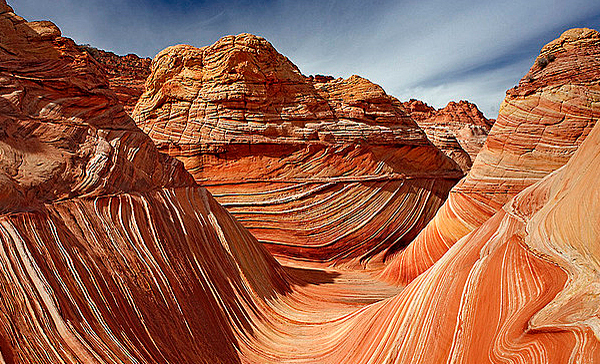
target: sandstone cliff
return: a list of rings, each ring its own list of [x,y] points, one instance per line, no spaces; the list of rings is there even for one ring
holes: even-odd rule
[[[589,133],[600,116],[600,36],[597,31],[586,29],[574,29],[564,33],[561,37],[545,46],[528,73],[514,89],[509,90],[500,110],[498,118],[491,130],[483,148],[479,153],[470,172],[451,192],[449,197],[430,224],[419,235],[389,266],[384,276],[394,281],[408,282],[437,261],[454,243],[482,224],[515,195],[566,163]]]
[[[462,174],[458,166],[429,142],[425,134],[402,110],[397,100],[387,95],[379,86],[355,75],[345,80],[319,76],[307,78],[285,57],[280,54],[265,39],[247,34],[224,37],[213,45],[199,49],[182,45],[168,48],[156,56],[152,64],[152,72],[134,112],[135,123],[155,141],[159,149],[181,160],[198,181],[209,189],[224,206],[276,255],[336,263],[359,259],[365,262],[377,255],[382,256],[403,247],[430,219],[446,197],[446,193]]]
[[[110,88],[115,91],[120,102],[127,113],[131,114],[139,98],[144,91],[145,82],[150,73],[151,58],[141,58],[134,54],[129,54],[124,56],[120,56],[113,53],[98,49],[88,45],[79,45],[78,48],[87,53],[94,59],[105,72],[109,82]]]
[[[445,107],[438,110],[418,100],[412,99],[401,104],[408,114],[424,130],[431,141],[459,164],[464,171],[468,172],[477,154],[481,149],[495,120],[487,119],[479,110],[477,106],[467,101],[451,102]]]

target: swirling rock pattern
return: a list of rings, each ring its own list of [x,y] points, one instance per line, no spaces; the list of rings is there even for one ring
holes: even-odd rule
[[[330,340],[335,344],[314,348],[319,362],[428,363],[448,362],[471,363],[594,363],[600,360],[600,343],[598,333],[598,268],[600,205],[597,170],[600,166],[600,125],[597,126],[565,166],[517,195],[487,221],[449,249],[447,253],[395,297],[372,305],[332,327],[323,342]],[[357,350],[358,343],[362,343],[367,350]]]
[[[158,152],[151,140],[136,127],[134,122],[123,110],[102,73],[88,56],[78,50],[72,40],[60,36],[60,30],[50,22],[28,22],[16,15],[5,5],[0,16],[0,151],[0,212],[10,212],[34,209],[42,204],[79,196],[96,196],[124,191],[145,191],[161,186],[177,186],[192,185],[193,181],[180,162]]]
[[[152,72],[134,112],[135,123],[155,141],[159,149],[182,161],[198,182],[207,187],[221,203],[271,251],[279,256],[334,263],[353,261],[367,262],[375,257],[382,257],[406,245],[431,218],[444,200],[447,192],[462,174],[458,166],[430,143],[424,133],[403,111],[399,101],[389,96],[378,86],[358,76],[343,80],[324,76],[306,77],[285,57],[280,54],[264,38],[244,34],[222,38],[212,46],[201,48],[180,45],[168,48],[156,56],[152,64]]]
[[[115,132],[107,168],[95,168],[98,159],[83,152],[76,154],[87,168],[79,174],[56,174],[54,168],[22,168],[31,156],[4,148],[0,160],[10,168],[14,154],[24,158],[13,175],[5,168],[2,189],[13,188],[29,198],[24,205],[7,195],[0,218],[0,364],[77,363],[376,363],[588,363],[600,362],[599,290],[600,232],[600,186],[597,182],[600,165],[600,125],[595,126],[567,164],[517,194],[485,222],[451,247],[437,262],[402,289],[369,279],[365,272],[307,268],[296,265],[282,266],[234,217],[172,159],[161,157],[150,141],[132,125],[106,84],[86,57],[50,23],[27,23],[0,0],[0,72],[8,90],[1,94],[3,117],[38,134],[39,167],[47,160],[67,160],[90,141],[78,138],[73,129],[90,136],[89,129]],[[577,29],[566,34],[569,41],[550,43],[558,49],[570,49],[570,42],[583,42],[578,47],[592,46],[597,33]],[[23,181],[39,181],[48,176],[76,192],[65,196],[58,190],[43,196],[38,184]],[[7,128],[2,136],[12,149],[23,147],[24,137]],[[82,176],[93,176],[100,184],[78,191]],[[600,89],[581,78],[588,94]],[[51,51],[61,51],[61,57],[53,58]],[[340,158],[325,153],[320,158]],[[361,163],[370,168],[368,157]]]
[[[462,237],[481,225],[515,195],[566,163],[589,133],[600,116],[600,36],[598,32],[590,29],[572,29],[562,34],[560,38],[546,45],[527,74],[514,89],[509,90],[500,110],[498,118],[490,132],[483,148],[478,155],[469,174],[452,190],[447,200],[432,221],[407,248],[392,261],[383,276],[390,280],[405,284],[424,271]]]

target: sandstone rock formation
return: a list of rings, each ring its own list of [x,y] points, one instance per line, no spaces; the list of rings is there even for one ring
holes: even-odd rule
[[[0,0],[0,161],[2,168],[0,183],[0,363],[226,363],[239,361],[237,342],[251,332],[251,309],[278,294],[287,293],[294,281],[258,242],[215,201],[206,190],[198,186],[178,161],[159,153],[149,138],[139,130],[120,104],[96,64],[69,39],[60,37],[60,30],[50,22],[27,22],[14,14],[4,0]]]
[[[502,110],[513,107],[515,115],[527,120],[543,111],[531,108],[526,115],[521,107],[533,95],[540,97],[549,134],[542,133],[532,153],[540,162],[559,165],[561,159],[549,151],[574,155],[567,163],[513,196],[489,218],[403,289],[369,279],[365,272],[312,269],[300,264],[284,267],[202,187],[197,186],[179,163],[159,153],[149,139],[133,125],[97,67],[49,22],[26,22],[0,0],[0,91],[2,190],[2,213],[0,214],[0,364],[68,363],[594,363],[600,361],[598,286],[600,287],[600,124],[591,128],[598,116],[590,113],[592,121],[580,116],[598,107],[598,67],[589,67],[585,55],[593,57],[600,37],[587,29],[569,31],[542,51],[542,57],[571,57],[572,65],[561,63],[555,72],[577,81],[568,88],[547,86],[510,91]],[[348,104],[357,105],[345,87],[374,97],[381,94],[363,79],[331,80],[316,77],[309,81],[337,115],[356,112]],[[564,117],[570,119],[589,120],[577,139],[584,139],[576,152],[557,136],[549,95],[564,101],[561,110],[577,110]],[[493,132],[511,121],[504,113],[491,134],[494,138],[480,154],[471,173],[485,160],[489,172],[508,167],[509,153],[491,160],[493,145],[501,144],[513,151],[520,145],[511,140],[512,135]],[[351,164],[336,154],[310,154],[316,160],[339,159],[340,171]],[[398,148],[408,152],[425,152],[434,147],[419,143]],[[376,147],[388,144],[365,143],[355,148],[379,155]],[[575,64],[589,76],[570,74]],[[352,166],[370,168],[368,157]],[[514,191],[509,184],[498,202]],[[539,70],[526,82],[536,82]],[[176,89],[191,84],[171,84]],[[583,95],[594,101],[581,103]]]
[[[384,275],[389,280],[404,283],[409,282],[439,259],[454,243],[481,225],[515,195],[566,163],[589,133],[600,116],[600,36],[597,31],[586,29],[574,29],[564,33],[560,38],[546,45],[542,50],[529,72],[514,89],[509,90],[500,110],[498,118],[489,134],[484,147],[478,155],[469,174],[451,192],[449,197],[430,224],[419,235],[388,267]]]
[[[475,105],[467,101],[451,102],[445,107],[438,110],[419,100],[412,99],[401,104],[406,111],[426,133],[430,140],[460,165],[464,172],[468,172],[477,154],[481,149],[495,120],[486,118]]]
[[[78,45],[79,49],[85,51],[94,58],[105,72],[109,82],[110,88],[115,91],[121,104],[124,106],[126,112],[131,114],[139,98],[144,91],[145,82],[150,73],[151,58],[141,58],[134,54],[129,54],[124,56],[120,56],[113,53],[98,49],[88,45]]]
[[[459,241],[427,271],[415,279],[396,297],[371,305],[360,312],[330,326],[322,342],[333,344],[314,347],[313,358],[322,363],[507,363],[597,363],[600,359],[600,345],[598,319],[598,266],[600,246],[600,186],[597,182],[600,165],[600,125],[596,125],[588,137],[566,165],[520,193],[473,232]]]
[[[168,48],[156,56],[152,64],[152,72],[134,112],[136,122],[155,142],[159,149],[182,161],[198,182],[207,187],[230,212],[276,255],[334,263],[358,259],[365,262],[375,256],[383,256],[404,246],[424,227],[444,200],[449,189],[462,174],[457,165],[431,144],[412,119],[402,112],[401,104],[376,85],[355,75],[345,80],[320,76],[307,78],[285,57],[280,54],[265,39],[247,34],[224,37],[212,46],[201,48],[181,45]]]
[[[106,79],[87,55],[78,51],[72,40],[60,36],[60,30],[50,22],[27,22],[10,11],[6,4],[1,17],[0,81],[2,85],[0,92],[0,213],[30,210],[42,204],[80,196],[95,196],[126,191],[147,191],[160,186],[180,186],[194,184],[179,162],[158,152],[151,140],[137,128],[109,89]]]

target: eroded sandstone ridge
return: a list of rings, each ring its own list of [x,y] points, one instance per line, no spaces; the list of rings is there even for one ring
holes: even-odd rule
[[[110,88],[115,91],[120,102],[128,113],[131,114],[139,98],[144,91],[145,82],[150,73],[151,58],[141,58],[134,54],[130,54],[123,56],[116,55],[115,53],[98,49],[88,45],[79,45],[78,48],[86,52],[94,58],[105,72],[109,82]]]
[[[600,36],[598,32],[590,29],[573,29],[562,34],[560,38],[544,46],[531,69],[515,88],[509,90],[500,110],[498,118],[491,130],[483,148],[479,153],[470,172],[451,192],[449,197],[430,224],[419,235],[395,260],[388,268],[385,276],[394,281],[408,282],[426,269],[439,258],[458,240],[481,225],[515,195],[565,164],[590,132],[600,115]]]
[[[161,155],[126,115],[97,67],[49,22],[25,22],[0,0],[0,56],[2,135],[3,189],[13,191],[4,196],[0,221],[0,364],[84,363],[211,363],[307,363],[344,364],[371,363],[595,363],[600,361],[599,293],[600,229],[600,186],[597,182],[600,165],[600,125],[596,125],[599,88],[598,66],[587,67],[585,55],[595,55],[599,34],[585,29],[571,30],[545,48],[537,63],[549,72],[532,68],[528,82],[509,92],[491,140],[515,151],[511,134],[495,132],[496,128],[507,128],[511,120],[546,120],[545,129],[573,119],[588,123],[573,143],[564,143],[565,134],[543,133],[531,154],[559,168],[540,178],[508,199],[516,183],[507,185],[503,195],[507,202],[403,288],[382,284],[363,272],[280,265],[262,245],[174,160]],[[486,173],[507,167],[511,154],[492,155],[490,141],[478,157],[471,173],[478,170],[478,160],[488,161]],[[558,80],[554,94],[534,84],[562,74],[577,82],[566,88]],[[338,80],[319,91],[333,96],[349,80]],[[538,95],[544,110],[516,108],[527,104],[530,95]],[[549,94],[566,110],[577,110],[556,118]],[[561,62],[561,53],[575,62],[555,64],[561,70],[549,73],[551,62]],[[46,181],[67,186],[52,190],[29,181]],[[66,168],[47,168],[47,161],[64,161]],[[88,143],[101,148],[99,153],[88,152]],[[587,75],[568,74],[582,69]],[[513,118],[504,113],[513,106]],[[320,84],[335,80],[319,79]]]
[[[359,259],[364,262],[377,255],[381,256],[405,246],[431,218],[445,198],[447,192],[462,174],[457,165],[433,146],[415,122],[403,112],[400,102],[389,96],[378,86],[356,75],[344,80],[321,76],[307,78],[296,67],[262,38],[247,34],[224,37],[212,46],[201,48],[182,45],[168,48],[157,55],[152,64],[152,72],[134,112],[135,123],[155,141],[159,149],[182,161],[198,182],[207,187],[230,212],[275,254],[302,259],[335,262]]]
[[[60,30],[50,22],[26,22],[4,5],[0,36],[2,48],[0,52],[0,155],[0,212],[22,211],[34,208],[38,205],[80,196],[95,196],[126,191],[147,191],[160,186],[180,186],[193,183],[179,162],[159,152],[149,138],[139,130],[118,102],[114,93],[109,90],[107,80],[88,56],[78,50],[72,40],[60,36]]]
[[[402,104],[407,113],[424,130],[431,141],[460,165],[464,172],[468,172],[477,154],[481,149],[495,120],[486,118],[479,110],[476,105],[464,100],[457,102],[452,101],[445,107],[438,110],[419,100],[412,99]]]

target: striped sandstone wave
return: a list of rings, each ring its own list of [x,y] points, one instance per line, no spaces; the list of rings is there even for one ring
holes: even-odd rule
[[[514,89],[509,90],[500,110],[498,118],[491,130],[484,147],[479,153],[468,175],[452,189],[447,200],[432,221],[404,251],[393,258],[383,275],[388,280],[401,283],[409,282],[433,264],[457,241],[482,224],[515,195],[566,163],[589,133],[600,116],[600,110],[597,106],[600,101],[600,36],[597,31],[588,29],[572,29],[562,34],[560,38],[545,45],[529,72]]]
[[[305,260],[334,263],[359,261],[365,264],[374,258],[382,258],[403,247],[423,228],[446,198],[447,192],[462,174],[458,166],[429,142],[424,132],[404,113],[399,101],[387,95],[379,86],[355,75],[346,80],[323,77],[306,77],[285,57],[280,54],[264,38],[244,34],[223,38],[213,45],[199,49],[182,45],[168,48],[155,57],[146,86],[133,114],[138,126],[150,136],[161,150],[183,162],[187,170],[204,186],[275,255]]]

